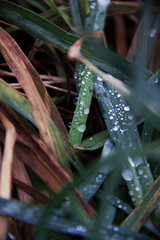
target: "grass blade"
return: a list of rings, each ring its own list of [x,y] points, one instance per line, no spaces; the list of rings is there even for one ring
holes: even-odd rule
[[[123,223],[122,226],[124,228],[131,229],[135,231],[139,231],[144,224],[148,219],[148,218],[151,214],[155,210],[159,203],[160,195],[160,178],[159,176],[156,180],[145,195],[143,199],[141,200],[139,204],[128,217]]]
[[[5,142],[4,150],[1,167],[0,178],[0,197],[7,198],[9,199],[11,196],[12,174],[13,156],[14,148],[17,136],[14,125],[1,113],[0,114],[0,118],[4,126],[6,131]],[[0,218],[0,239],[6,239],[7,228],[8,222],[7,218],[1,217]]]
[[[2,29],[0,29],[1,35],[0,48],[2,53],[8,64],[15,74],[17,79],[26,93],[31,105],[32,111],[33,116],[37,123],[41,137],[46,144],[49,150],[55,155],[57,160],[61,162],[62,166],[70,173],[70,169],[65,150],[59,133],[56,128],[56,127],[50,117],[50,100],[45,88],[41,82],[39,77],[37,73],[26,57],[16,43],[11,37],[11,36]],[[60,122],[57,124],[61,126]],[[41,94],[41,88],[43,92]],[[38,78],[39,81],[37,81],[37,76]],[[59,118],[62,122],[60,116]]]
[[[72,144],[76,146],[76,145],[80,145],[83,135],[84,132],[86,128],[86,123],[87,119],[90,109],[91,99],[92,99],[94,80],[95,74],[91,72],[88,68],[89,67],[84,67],[83,71],[80,73],[78,73],[82,76],[80,92],[79,93],[78,100],[75,111],[74,116],[72,122],[71,128],[69,134]]]
[[[0,5],[1,6],[0,11],[0,15],[23,29],[34,36],[43,40],[51,44],[62,51],[66,52],[69,48],[78,38],[78,37],[74,35],[67,32],[53,24],[42,17],[30,11],[15,4],[11,3],[7,1],[1,0]],[[116,77],[132,84],[133,84],[135,78],[133,73],[137,72],[139,69],[140,77],[146,80],[152,75],[152,72],[144,68],[142,68],[122,58],[116,54],[107,49],[103,47],[99,46],[91,41],[85,41],[82,50],[83,54],[97,66]]]

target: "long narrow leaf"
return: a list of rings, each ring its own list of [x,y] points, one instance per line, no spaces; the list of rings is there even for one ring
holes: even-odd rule
[[[23,29],[29,33],[45,41],[50,43],[54,46],[58,48],[62,51],[66,52],[69,48],[78,38],[78,37],[65,31],[38,15],[33,12],[7,1],[1,0],[0,5],[0,15]],[[83,46],[82,51],[86,57],[99,67],[108,72],[116,77],[132,84],[134,81],[134,73],[139,69],[140,77],[146,80],[152,75],[152,72],[138,66],[122,58],[109,50],[97,45],[91,41],[86,41]]]

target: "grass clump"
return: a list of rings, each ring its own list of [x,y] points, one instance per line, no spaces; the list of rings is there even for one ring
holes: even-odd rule
[[[0,31],[1,70],[0,89],[1,166],[0,191],[0,239],[31,239],[136,239],[159,239],[160,235],[159,202],[160,196],[159,181],[160,177],[159,152],[160,109],[159,84],[159,25],[160,21],[159,10],[159,3],[148,1],[92,1],[88,0],[82,1],[37,1],[9,1],[1,0],[0,5],[1,26]]]

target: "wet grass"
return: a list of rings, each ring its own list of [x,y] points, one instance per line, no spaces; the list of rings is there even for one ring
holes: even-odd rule
[[[0,210],[1,218],[0,239],[11,238],[11,234],[17,239],[113,239],[149,239],[154,240],[160,237],[159,201],[160,197],[159,180],[159,143],[160,117],[159,76],[159,26],[160,22],[159,9],[159,3],[148,1],[141,2],[133,1],[129,2],[91,1],[48,1],[0,1],[1,31],[0,49],[2,54],[0,76],[0,92],[1,144],[2,166],[10,159],[9,168],[1,168],[1,183],[8,181],[7,190],[2,186],[0,190]],[[11,150],[7,140],[9,135],[12,141],[12,130],[17,133]],[[11,155],[6,155],[7,150]],[[14,89],[17,85],[19,90]],[[11,223],[9,218],[14,219]]]

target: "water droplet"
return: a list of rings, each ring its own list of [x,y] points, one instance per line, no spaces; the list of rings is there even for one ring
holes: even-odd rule
[[[76,105],[78,101],[78,97],[75,97],[73,100],[74,105]]]
[[[135,194],[134,193],[131,189],[129,192],[129,193],[131,197]]]
[[[125,106],[124,109],[126,111],[130,111],[130,106]]]
[[[86,130],[86,125],[85,124],[81,124],[79,125],[78,126],[78,131],[83,132]]]
[[[112,116],[108,117],[112,120],[114,117]]]
[[[82,232],[86,232],[87,231],[85,227],[81,226],[77,226],[76,229],[77,231]]]
[[[118,131],[118,127],[119,126],[115,125],[112,130],[114,131]]]
[[[156,29],[152,29],[150,33],[150,37],[154,37],[156,33]]]
[[[83,79],[81,83],[84,85],[85,83],[85,81]]]
[[[114,225],[113,230],[114,232],[118,232],[119,230],[119,228],[115,226]]]
[[[153,79],[154,84],[157,84],[159,82],[159,78],[157,77]]]
[[[136,157],[134,163],[135,163],[135,167],[137,167],[142,164],[143,164],[143,159],[140,157]]]
[[[83,100],[81,100],[80,103],[80,105],[84,106],[85,105],[85,101]]]
[[[90,110],[89,108],[86,108],[84,111],[85,114],[88,115]]]
[[[134,189],[138,192],[140,189],[141,188],[137,187]]]
[[[107,229],[110,230],[113,228],[111,224],[109,224],[108,226],[107,224]]]
[[[133,160],[130,156],[128,156],[128,160],[130,164],[134,169],[135,165],[135,164]]]
[[[119,94],[118,92],[117,97],[120,98],[121,96],[120,92]]]
[[[139,169],[138,172],[139,175],[142,175],[144,173],[143,169]]]
[[[129,115],[128,118],[129,120],[133,120],[134,116],[133,118],[133,115]]]
[[[145,173],[144,178],[147,179],[148,177],[147,173],[146,175]]]
[[[132,181],[133,179],[133,174],[131,170],[130,169],[126,169],[122,171],[122,176],[124,179],[124,180],[128,181]]]
[[[99,81],[103,81],[103,79],[99,74],[97,77],[98,82]]]

